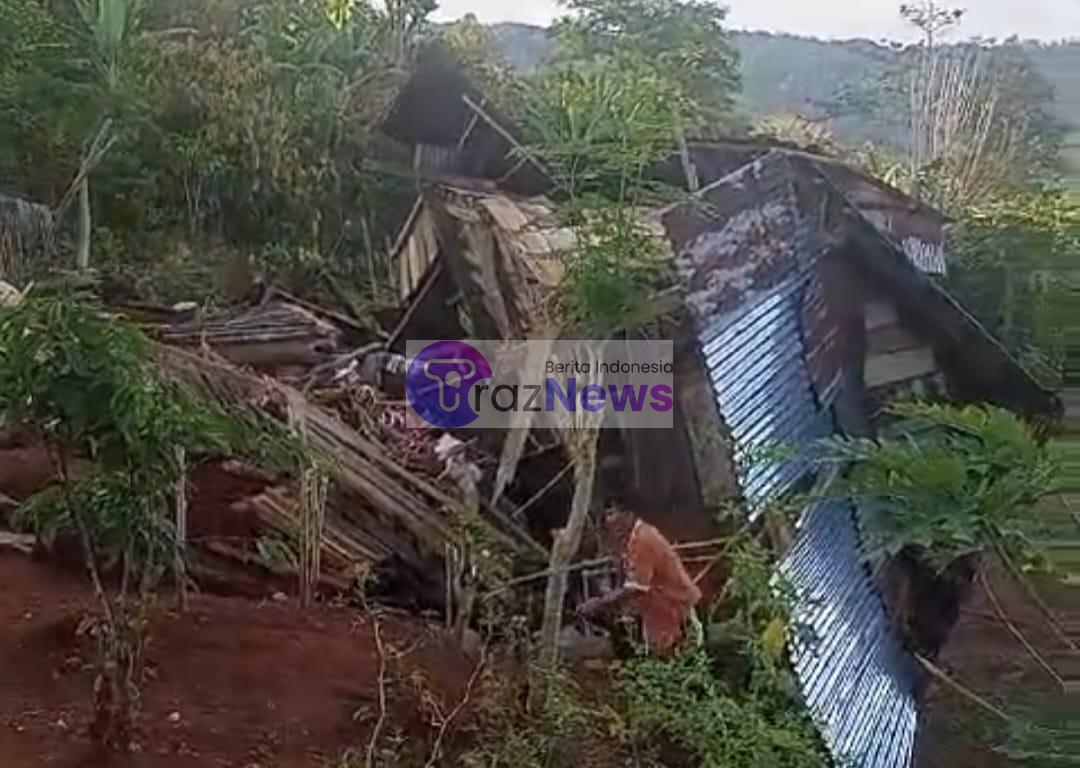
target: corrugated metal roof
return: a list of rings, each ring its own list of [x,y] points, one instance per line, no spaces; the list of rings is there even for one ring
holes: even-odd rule
[[[809,280],[802,307],[802,327],[807,367],[820,403],[830,404],[840,379],[843,363],[840,341],[840,332],[835,311],[829,306],[822,270],[815,270]]]
[[[721,414],[730,429],[736,445],[736,463],[743,492],[750,503],[752,517],[760,513],[764,503],[789,489],[807,470],[805,459],[761,459],[760,452],[775,444],[802,445],[827,434],[827,425],[817,408],[803,357],[800,323],[801,298],[806,285],[806,275],[797,273],[772,290],[760,295],[739,310],[716,318],[699,336],[706,365]]]
[[[754,456],[769,444],[804,445],[832,431],[825,393],[838,365],[817,260],[819,240],[807,216],[800,215],[787,158],[769,155],[707,189],[708,213],[678,211],[667,219],[669,231],[681,246],[677,259],[700,330],[699,339],[718,408],[732,435],[740,481],[752,517],[810,473],[805,459]],[[779,568],[796,590],[795,619],[811,631],[792,640],[791,655],[806,705],[834,757],[842,764],[867,768],[902,768],[911,764],[918,715],[912,669],[890,627],[883,602],[866,567],[860,560],[856,523],[850,506],[832,503],[810,506],[802,516],[795,544]]]
[[[744,496],[748,499],[752,518],[761,512],[764,503],[790,488],[808,469],[805,460],[762,459],[761,450],[776,444],[801,445],[827,434],[826,421],[819,411],[804,360],[802,320],[804,298],[813,273],[812,233],[796,207],[788,160],[778,153],[757,161],[706,189],[707,207],[688,216],[676,214],[667,221],[673,229],[692,234],[677,257],[679,271],[689,283],[688,296],[700,327],[699,341],[719,408],[736,444],[735,460]]]
[[[911,764],[917,725],[918,709],[912,665],[890,628],[885,610],[864,563],[860,560],[856,524],[850,505],[840,502],[827,502],[808,507],[800,521],[797,541],[780,566],[781,573],[789,580],[796,592],[795,620],[806,628],[791,644],[792,659],[805,701],[831,752],[841,763],[867,768],[902,768]]]

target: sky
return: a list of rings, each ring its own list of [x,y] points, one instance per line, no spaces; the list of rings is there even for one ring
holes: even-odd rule
[[[913,36],[899,16],[898,8],[903,0],[722,0],[730,10],[728,20],[732,28],[762,30],[828,38],[853,38],[908,40]],[[1012,35],[1045,40],[1080,38],[1080,0],[953,0],[946,5],[968,9],[963,24],[954,37],[1006,38]],[[546,25],[560,12],[557,0],[439,0],[441,7],[436,17],[446,21],[472,12],[483,22],[512,21]]]

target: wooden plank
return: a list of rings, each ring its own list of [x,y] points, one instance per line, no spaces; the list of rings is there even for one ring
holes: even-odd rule
[[[415,225],[423,209],[423,199],[422,195],[418,195],[390,251],[390,258],[391,262],[396,261],[399,257],[406,243],[411,239]]]
[[[865,325],[867,331],[871,331],[885,326],[899,324],[899,319],[895,304],[887,299],[875,299],[867,302],[864,307]]]
[[[447,543],[456,541],[457,533],[453,525],[454,513],[463,503],[423,477],[407,470],[388,456],[386,446],[357,432],[328,411],[308,403],[298,391],[280,382],[251,375],[217,357],[211,358],[179,348],[158,346],[158,362],[172,373],[205,390],[222,401],[241,407],[278,400],[288,402],[294,411],[302,413],[308,427],[310,444],[319,454],[331,460],[330,472],[338,488],[361,500],[374,515],[358,516],[357,521],[370,522],[369,537],[378,538],[385,531],[396,529],[406,532],[428,556],[441,556],[445,551]],[[500,526],[481,518],[492,538],[520,554],[542,549],[525,532],[507,520],[500,519]],[[421,556],[411,557],[407,551],[398,553],[420,570],[429,565]],[[336,526],[335,518],[330,516],[330,527]],[[339,526],[338,534],[346,530]]]
[[[32,553],[37,539],[33,535],[10,533],[11,532],[0,531],[0,549],[11,549],[26,554]]]
[[[879,327],[867,332],[866,345],[867,356],[873,356],[897,352],[902,350],[919,348],[923,343],[900,324],[893,324]]]
[[[529,220],[523,211],[519,208],[509,199],[503,196],[489,196],[481,199],[481,203],[495,221],[497,226],[508,232],[519,232],[529,225]]]
[[[425,207],[417,216],[409,237],[402,245],[397,258],[398,262],[399,296],[402,301],[408,300],[415,292],[432,265],[439,257],[439,243],[429,211]]]
[[[937,369],[933,351],[928,347],[919,348],[880,355],[868,356],[865,363],[864,374],[865,385],[871,389],[907,380],[934,373]]]

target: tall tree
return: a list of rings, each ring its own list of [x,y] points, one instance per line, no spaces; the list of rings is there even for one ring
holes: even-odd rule
[[[921,30],[924,36],[924,44],[927,51],[932,51],[939,37],[940,33],[959,24],[966,12],[966,9],[950,8],[939,4],[933,0],[920,0],[919,2],[900,5],[900,13],[906,20]]]
[[[662,72],[673,80],[681,100],[688,130],[700,132],[720,132],[733,126],[734,100],[739,90],[738,55],[724,26],[726,11],[722,6],[703,0],[568,0],[566,5],[570,13],[556,23],[554,31],[558,47],[555,64],[623,65],[628,61],[646,62],[654,71]]]
[[[911,175],[922,194],[946,208],[961,208],[1033,182],[1038,173],[1055,162],[1061,133],[1048,113],[1053,94],[1047,83],[1036,73],[1024,51],[1018,45],[989,46],[976,43],[942,46],[939,41],[944,32],[960,24],[964,10],[947,8],[929,0],[901,7],[901,15],[922,32],[923,42],[901,54],[908,95],[909,146],[908,157]]]
[[[1069,336],[1078,326],[1075,274],[1080,261],[1080,205],[1063,193],[1017,194],[966,209],[958,218],[950,230],[950,284],[964,302],[989,329],[1046,385],[1055,388],[1066,384],[1068,350],[1076,344]]]

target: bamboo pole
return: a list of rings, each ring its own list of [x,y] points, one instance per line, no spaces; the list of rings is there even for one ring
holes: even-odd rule
[[[327,479],[316,463],[312,462],[301,471],[299,499],[300,512],[299,593],[301,608],[308,609],[313,604],[321,573],[321,555],[327,491]],[[292,428],[305,445],[309,441],[307,413],[301,406],[301,401],[290,397],[289,416]]]
[[[563,611],[567,590],[570,565],[579,550],[590,508],[596,479],[599,432],[603,417],[602,412],[592,413],[579,410],[563,415],[564,443],[574,468],[574,492],[566,525],[554,533],[549,562],[550,575],[547,580],[538,660],[542,669],[553,673],[559,662],[559,635],[562,627]],[[595,370],[599,371],[600,359],[596,357],[595,351],[588,348],[575,351],[575,359],[587,358],[595,364]]]

